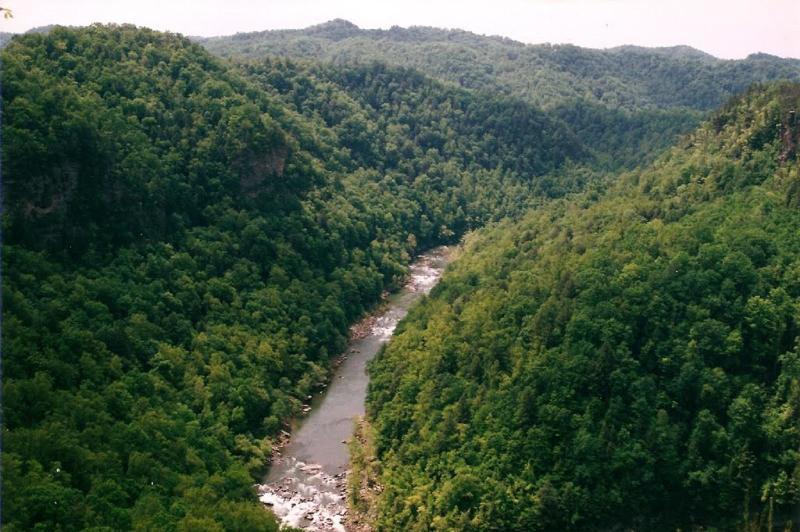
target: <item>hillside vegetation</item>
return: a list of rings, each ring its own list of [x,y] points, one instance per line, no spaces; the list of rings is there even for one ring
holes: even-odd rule
[[[682,135],[691,132],[709,112],[754,83],[780,79],[800,79],[800,60],[756,54],[742,60],[721,60],[689,47],[647,48],[628,46],[604,50],[595,50],[569,45],[528,45],[504,38],[483,36],[463,31],[420,27],[365,30],[343,20],[334,21],[300,30],[280,30],[237,34],[232,36],[195,39],[209,50],[224,57],[257,61],[269,57],[283,57],[335,65],[333,72],[377,63],[415,69],[432,77],[470,90],[501,95],[534,104],[565,124],[587,146],[599,146],[598,160],[609,170],[627,169],[647,164]]]
[[[495,91],[525,100],[547,109],[578,100],[618,109],[667,108],[714,109],[755,82],[800,78],[800,60],[779,58],[765,54],[754,54],[743,60],[721,60],[690,47],[650,48],[627,46],[603,50],[583,48],[572,45],[528,45],[505,38],[479,35],[461,30],[448,30],[426,27],[393,27],[388,30],[363,30],[348,21],[336,20],[299,30],[278,30],[237,34],[231,36],[196,39],[211,51],[223,56],[256,59],[269,55],[311,59],[340,64],[362,63],[376,61],[414,68],[431,76],[453,82],[465,88]]]
[[[372,362],[368,404],[380,466],[377,528],[382,530],[765,529],[795,525],[800,495],[800,342],[800,176],[798,168],[800,85],[787,83],[757,88],[726,105],[713,119],[647,169],[623,175],[619,183],[599,197],[590,193],[535,210],[518,223],[502,223],[470,237],[463,252],[425,302],[411,312],[387,350]]]
[[[560,98],[541,100],[492,84],[451,83],[381,56],[343,63],[265,56],[228,62],[182,36],[128,26],[96,25],[85,28],[53,27],[13,38],[2,51],[3,107],[3,528],[9,530],[277,530],[278,524],[256,501],[253,486],[268,465],[274,439],[329,376],[329,360],[346,346],[348,327],[402,282],[411,256],[491,223],[428,303],[407,321],[403,335],[376,364],[370,404],[386,490],[379,502],[379,525],[390,529],[633,526],[689,526],[766,519],[768,507],[777,522],[797,499],[796,442],[797,203],[797,85],[787,84],[753,90],[648,169],[634,171],[603,195],[616,170],[641,165],[703,116],[706,103],[671,103],[628,78],[635,96]],[[689,50],[585,52],[576,54],[643,54],[666,69],[676,61],[718,70],[718,61]],[[733,91],[755,79],[796,75],[796,64],[762,57],[758,67],[730,73]],[[312,30],[334,43],[363,32],[338,22]],[[600,61],[554,88],[594,83],[595,70],[622,73]],[[526,47],[496,39],[446,33],[474,46]],[[411,45],[434,30],[398,30]]]
[[[344,349],[348,326],[402,279],[409,257],[421,248],[452,241],[487,220],[524,209],[542,197],[579,189],[586,179],[565,180],[559,176],[592,156],[560,123],[529,105],[448,88],[414,73],[376,68],[343,73],[337,82],[282,62],[253,65],[248,72],[215,58],[185,38],[127,26],[91,26],[16,37],[2,53],[4,125],[3,368],[3,526],[9,530],[131,529],[231,530],[274,529],[276,524],[255,502],[252,486],[267,466],[273,438],[327,375],[329,357]]]

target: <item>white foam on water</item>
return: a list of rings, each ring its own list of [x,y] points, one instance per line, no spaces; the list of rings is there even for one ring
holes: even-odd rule
[[[260,501],[269,507],[282,523],[293,527],[324,531],[345,531],[343,520],[346,513],[346,505],[344,499],[346,476],[336,477],[326,474],[318,464],[308,464],[289,458],[292,462],[283,478],[276,482],[259,485]]]
[[[389,312],[378,317],[375,321],[370,333],[381,341],[385,342],[389,340],[393,334],[399,322],[399,316],[393,312]]]
[[[407,286],[413,290],[422,292],[428,294],[438,281],[441,275],[441,269],[434,268],[431,264],[430,259],[426,257],[419,263],[412,266],[410,278]]]
[[[321,465],[304,463],[291,456],[282,457],[278,456],[276,464],[280,464],[282,473],[280,479],[270,483],[259,485],[260,500],[272,510],[284,525],[311,530],[345,532],[344,522],[347,511],[345,495],[347,482],[347,473],[331,475],[324,471]],[[427,294],[435,286],[441,275],[442,268],[433,266],[438,257],[434,254],[421,257],[417,263],[411,265],[409,278],[405,286],[406,290]],[[387,342],[392,336],[403,314],[394,307],[376,317],[369,333],[382,342]]]

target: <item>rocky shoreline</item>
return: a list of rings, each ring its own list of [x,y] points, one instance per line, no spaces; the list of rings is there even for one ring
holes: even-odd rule
[[[293,488],[294,481],[288,477],[278,484],[268,484],[259,486],[259,499],[280,517],[284,523],[297,527],[310,528],[314,530],[342,532],[346,530],[344,523],[348,510],[343,502],[346,496],[347,472],[334,475],[327,475],[319,465],[307,464],[297,461],[292,467],[306,475],[314,484],[299,484]],[[326,489],[324,491],[320,489],[323,485]]]
[[[393,334],[396,325],[419,294],[427,293],[439,279],[448,255],[448,248],[441,248],[421,257],[412,265],[410,274],[396,299],[382,293],[382,304],[370,314],[351,326],[349,348],[331,362],[331,378],[320,386],[319,393],[327,392],[323,401],[312,408],[312,395],[301,407],[300,417],[310,415],[308,422],[300,425],[294,435],[284,429],[274,442],[270,459],[271,464],[270,475],[265,483],[257,486],[260,500],[277,515],[284,525],[311,530],[360,532],[370,530],[369,519],[356,508],[348,509],[348,489],[354,489],[355,500],[365,500],[370,494],[374,497],[380,488],[374,481],[375,475],[370,475],[372,481],[365,484],[359,479],[354,479],[350,488],[352,471],[344,444],[359,445],[363,448],[362,431],[358,429],[353,442],[353,423],[363,412],[363,399],[366,392],[365,364]],[[349,399],[360,398],[361,406]]]
[[[327,475],[319,465],[297,462],[290,467],[309,475],[327,488],[329,499],[331,490],[338,494],[338,499],[327,501],[317,500],[318,489],[292,489],[293,480],[285,477],[280,484],[263,484],[258,486],[259,500],[267,507],[282,517],[285,522],[295,522],[295,526],[323,531],[366,531],[371,529],[360,523],[347,521],[348,512],[345,501],[349,470],[335,475]],[[379,308],[350,327],[350,342],[367,337],[375,332],[379,317],[384,311],[383,304]],[[270,460],[272,466],[284,461],[283,450],[291,441],[291,434],[285,430],[281,430],[279,437],[273,444]],[[334,358],[331,364],[333,377],[337,368],[348,359],[348,355],[357,353],[355,349],[350,349]],[[301,416],[308,414],[312,408],[309,404],[303,404]],[[328,385],[331,380],[321,385],[321,394]],[[384,292],[382,300],[388,299],[388,293]],[[308,396],[309,403],[313,396]]]

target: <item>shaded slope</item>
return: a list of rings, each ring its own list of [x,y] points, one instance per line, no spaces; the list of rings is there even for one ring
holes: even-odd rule
[[[410,69],[392,67],[379,63],[361,66],[336,67],[285,60],[267,60],[243,65],[245,72],[281,97],[298,111],[332,129],[356,165],[388,172],[398,172],[413,180],[428,174],[437,174],[437,179],[453,179],[445,174],[467,170],[475,177],[490,172],[506,178],[527,189],[527,196],[557,196],[577,188],[567,181],[572,177],[560,169],[569,161],[590,164],[594,162],[591,150],[577,139],[562,122],[519,100],[472,92],[445,85]],[[500,215],[500,208],[494,207],[484,211]]]
[[[531,103],[552,113],[553,117],[565,123],[584,145],[594,148],[603,167],[613,171],[647,164],[682,135],[692,131],[707,113],[754,83],[779,79],[799,79],[800,61],[755,54],[743,60],[721,60],[688,47],[652,48],[624,46],[606,50],[587,49],[569,45],[526,45],[506,38],[482,36],[463,31],[421,27],[364,30],[346,21],[336,20],[301,30],[281,30],[240,34],[234,36],[196,39],[214,53],[229,57],[256,59],[271,56],[310,59],[344,68],[377,62],[414,69],[433,77],[475,91],[502,95]]]

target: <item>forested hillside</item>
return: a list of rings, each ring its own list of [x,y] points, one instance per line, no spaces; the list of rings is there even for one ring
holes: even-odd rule
[[[13,38],[2,51],[3,167],[3,528],[10,530],[277,530],[277,524],[254,498],[253,484],[266,470],[275,437],[329,376],[329,360],[346,345],[348,327],[402,281],[412,255],[491,223],[491,228],[470,240],[463,258],[375,366],[370,402],[385,491],[377,508],[383,528],[669,528],[783,519],[797,498],[798,266],[797,85],[785,84],[751,91],[648,169],[627,173],[609,192],[600,194],[619,168],[633,168],[656,155],[726,97],[756,80],[798,76],[798,62],[767,57],[725,63],[689,49],[592,51],[571,47],[532,47],[506,40],[421,28],[372,33],[340,21],[307,30],[210,40],[203,45],[239,57],[228,62],[182,36],[127,26],[55,27]]]
[[[387,349],[372,363],[368,407],[378,459],[377,529],[385,530],[581,530],[772,529],[797,524],[800,495],[800,328],[800,119],[800,84],[783,83],[754,89],[729,103],[707,123],[648,168],[627,174],[605,194],[588,193],[534,210],[521,221],[500,223],[475,235],[428,300],[412,311]]]
[[[91,26],[16,37],[2,52],[4,125],[3,130],[3,527],[9,530],[144,529],[213,530],[272,530],[277,526],[255,501],[252,484],[266,468],[273,438],[327,376],[329,357],[343,349],[348,327],[403,277],[409,257],[422,248],[457,240],[465,231],[553,196],[580,189],[592,174],[581,165],[597,160],[559,121],[527,104],[445,86],[413,72],[377,66],[340,72],[271,61],[241,67],[219,60],[185,38],[127,26]]]
[[[527,45],[504,38],[482,36],[463,31],[420,27],[364,30],[346,21],[336,20],[301,30],[284,30],[237,34],[232,36],[196,39],[211,51],[226,57],[256,60],[274,56],[320,61],[344,69],[377,63],[412,68],[438,79],[469,89],[503,95],[539,106],[566,124],[588,146],[601,146],[601,159],[607,169],[631,168],[649,162],[682,135],[693,130],[707,113],[754,83],[778,79],[800,79],[800,61],[758,54],[736,61],[719,59],[688,47],[658,48],[621,47],[607,50],[596,50],[567,45]]]
[[[465,88],[491,90],[523,99],[547,109],[579,100],[630,110],[671,107],[710,110],[722,105],[729,97],[742,91],[755,82],[800,77],[800,60],[755,54],[743,60],[721,60],[688,47],[658,48],[622,47],[605,50],[597,50],[568,45],[528,45],[505,38],[481,36],[466,31],[419,27],[366,30],[344,20],[336,20],[301,30],[279,30],[237,34],[232,36],[196,39],[213,52],[224,56],[257,59],[270,55],[315,59],[338,64],[347,64],[377,61],[414,68],[435,77],[452,81]]]
[[[507,166],[523,171],[542,168],[553,157],[526,153],[523,159],[511,159],[516,145],[533,142],[532,151],[543,141],[552,149],[574,154],[577,148],[594,169],[613,173],[621,169],[634,167],[654,157],[670,146],[676,137],[694,128],[704,114],[698,111],[665,109],[644,110],[634,113],[581,101],[573,102],[544,113],[520,98],[501,96],[490,90],[470,91],[437,81],[409,68],[392,66],[381,62],[350,65],[332,65],[324,63],[269,58],[253,62],[243,62],[244,69],[262,76],[266,68],[276,77],[274,86],[291,96],[300,112],[306,112],[310,105],[329,122],[338,118],[330,114],[324,101],[308,101],[296,96],[307,93],[309,85],[323,83],[327,94],[334,88],[355,100],[360,107],[346,122],[365,119],[374,124],[393,125],[383,135],[389,147],[398,145],[397,132],[405,134],[422,149],[443,149],[474,160],[497,157]],[[547,195],[573,190],[564,180],[576,180],[579,172],[559,173],[559,183],[538,184],[539,187],[555,187]],[[487,128],[492,134],[489,138],[480,140]],[[358,131],[375,131],[375,126],[369,126]],[[486,144],[489,139],[497,139],[496,144]],[[465,141],[475,144],[467,147]]]

